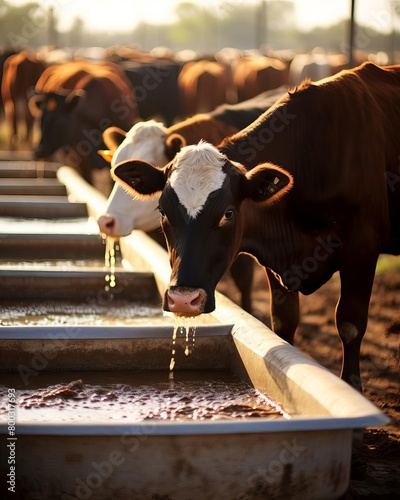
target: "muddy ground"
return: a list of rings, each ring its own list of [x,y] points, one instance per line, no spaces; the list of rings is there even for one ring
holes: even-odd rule
[[[400,498],[400,346],[400,257],[388,261],[383,259],[382,271],[377,272],[370,304],[368,328],[362,344],[360,364],[364,395],[390,417],[391,421],[388,425],[366,429],[362,445],[353,456],[350,486],[342,500],[364,499],[363,500]],[[339,376],[342,355],[340,340],[334,324],[334,309],[339,296],[339,277],[335,275],[329,282],[311,296],[301,296],[301,321],[295,339],[296,347]],[[269,295],[263,269],[257,265],[253,296],[254,315],[269,325]],[[228,276],[220,283],[219,290],[237,303],[240,295]]]

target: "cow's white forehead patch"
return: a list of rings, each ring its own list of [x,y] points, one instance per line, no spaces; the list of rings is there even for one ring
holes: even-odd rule
[[[226,161],[226,157],[218,151],[218,149],[212,145],[201,140],[197,145],[186,146],[176,155],[174,169],[170,178],[170,184],[176,193],[180,202],[186,209],[189,216],[194,219],[202,209],[210,193],[221,188],[227,174],[221,169]]]
[[[136,158],[148,161],[158,166],[164,166],[168,161],[164,153],[165,146],[164,145],[168,130],[163,124],[152,120],[144,122],[140,122],[136,124],[127,132],[126,137],[114,153],[111,164],[112,167],[121,162],[131,159]]]

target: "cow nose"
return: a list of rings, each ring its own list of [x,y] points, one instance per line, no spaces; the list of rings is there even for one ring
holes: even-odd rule
[[[206,300],[206,292],[202,289],[194,289],[186,287],[178,287],[180,288],[169,289],[167,292],[167,299],[169,311],[181,316],[191,317],[192,316],[197,316],[203,313]]]
[[[109,236],[114,236],[116,221],[114,217],[106,216],[100,216],[97,221],[100,231],[105,234]]]

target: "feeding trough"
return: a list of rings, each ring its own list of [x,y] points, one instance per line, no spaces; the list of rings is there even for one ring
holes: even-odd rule
[[[199,387],[208,383],[211,372],[213,380],[243,381],[282,410],[278,417],[231,415],[227,418],[164,418],[164,414],[143,417],[134,409],[123,414],[118,406],[112,412],[112,400],[88,409],[64,403],[66,409],[42,406],[16,407],[15,444],[15,498],[28,499],[84,498],[101,499],[230,500],[266,498],[287,499],[293,498],[324,499],[340,498],[348,486],[354,432],[365,427],[385,424],[389,420],[377,408],[344,382],[279,338],[263,324],[217,292],[216,312],[196,318],[196,326],[185,325],[173,344],[174,318],[165,316],[162,324],[131,325],[127,326],[81,325],[7,326],[0,329],[2,379],[6,398],[10,396],[9,388],[26,401],[27,391],[45,387],[63,387],[69,394],[82,380],[83,390],[91,384],[109,383],[110,376],[118,388],[128,387],[129,395],[138,378],[145,379],[148,388],[155,382],[167,385],[169,397],[176,397],[180,384],[195,377]],[[167,253],[141,231],[121,239],[121,252],[131,269],[152,274],[161,293],[169,279],[169,266]],[[1,435],[10,438],[7,415],[3,410],[1,417]],[[63,174],[68,188],[69,171],[64,169]],[[2,462],[2,473],[9,471],[9,465]],[[176,361],[171,373],[171,357]]]

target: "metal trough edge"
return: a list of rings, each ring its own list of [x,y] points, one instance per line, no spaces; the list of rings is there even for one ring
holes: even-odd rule
[[[366,417],[349,417],[345,418],[321,417],[298,418],[294,417],[290,419],[268,419],[264,418],[224,421],[220,420],[195,422],[196,421],[181,422],[147,421],[122,424],[109,423],[95,424],[69,423],[68,425],[62,424],[18,423],[18,435],[69,436],[121,436],[126,434],[163,436],[196,435],[241,434],[299,432],[304,431],[346,430],[359,429],[369,426],[370,418]],[[6,433],[6,426],[0,425],[0,432]]]
[[[82,325],[76,326],[49,326],[36,326],[33,328],[28,326],[4,327],[0,329],[0,340],[14,340],[18,339],[41,340],[45,340],[51,338],[62,338],[60,334],[65,334],[70,329],[79,330],[79,339],[118,339],[157,338],[171,338],[174,326],[165,325],[157,326],[103,326],[105,325],[91,326]],[[232,324],[225,324],[223,325],[203,325],[196,327],[196,336],[200,337],[205,336],[212,336],[231,335]]]
[[[105,196],[94,187],[87,183],[78,173],[73,167],[63,166],[57,170],[57,178],[61,183],[65,185],[70,200],[74,202],[79,202],[86,203],[89,216],[96,218],[104,207],[107,200]]]

